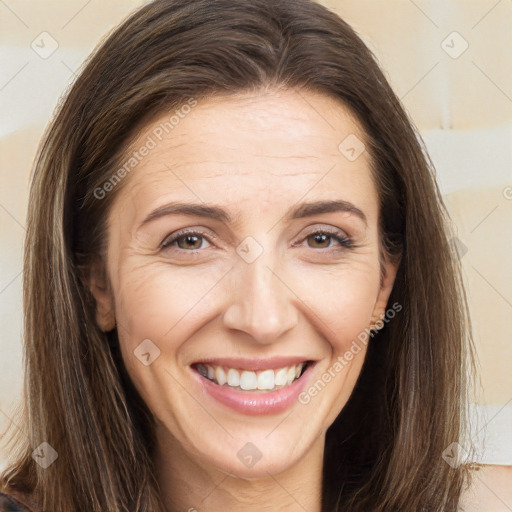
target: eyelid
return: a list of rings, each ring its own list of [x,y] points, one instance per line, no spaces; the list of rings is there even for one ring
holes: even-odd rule
[[[328,233],[335,234],[348,238],[350,238],[348,234],[343,230],[339,228],[332,226],[318,225],[314,225],[309,233],[309,234],[313,234],[317,232],[324,232]]]

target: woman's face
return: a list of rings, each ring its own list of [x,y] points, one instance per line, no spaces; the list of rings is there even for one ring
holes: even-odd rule
[[[397,268],[387,262],[382,287],[380,280],[378,226],[378,193],[371,179],[369,157],[362,144],[364,132],[345,107],[324,95],[283,91],[216,98],[167,113],[142,131],[126,156],[128,173],[111,210],[108,223],[107,284],[95,277],[92,287],[98,302],[98,322],[107,331],[116,323],[124,362],[131,379],[157,421],[159,437],[169,446],[179,447],[191,460],[235,474],[254,477],[279,472],[294,465],[323,440],[325,432],[347,402],[362,366],[366,350],[360,335],[384,313]],[[289,384],[302,370],[297,364],[310,361],[304,374]]]

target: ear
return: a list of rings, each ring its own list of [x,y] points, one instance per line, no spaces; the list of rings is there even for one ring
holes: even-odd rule
[[[91,267],[89,282],[89,288],[96,301],[96,320],[102,331],[107,332],[113,329],[116,325],[115,316],[113,296],[108,278],[107,279],[104,262],[99,261],[95,261]]]
[[[386,253],[384,259],[383,272],[381,278],[381,284],[372,315],[370,327],[373,329],[379,330],[382,326],[382,320],[385,316],[389,298],[393,287],[400,262],[400,257],[392,261]]]

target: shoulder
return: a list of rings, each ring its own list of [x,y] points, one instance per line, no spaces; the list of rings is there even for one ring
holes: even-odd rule
[[[469,486],[463,494],[461,502],[461,512],[510,512],[512,509],[512,466],[487,465],[483,465],[471,472],[471,481]]]
[[[37,512],[35,508],[30,508],[23,499],[23,498],[9,494],[0,491],[0,512]]]

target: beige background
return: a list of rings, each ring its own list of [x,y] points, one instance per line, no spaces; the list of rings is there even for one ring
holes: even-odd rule
[[[458,230],[462,257],[470,299],[484,392],[475,405],[482,462],[512,465],[512,344],[512,264],[512,65],[512,0],[324,0],[324,4],[337,12],[355,28],[378,57],[392,85],[420,130],[436,166],[440,185]],[[38,142],[59,98],[96,44],[141,1],[43,1],[5,0],[0,3],[0,199],[0,427],[4,427],[13,415],[15,405],[20,396],[22,379],[21,324],[22,253],[29,173]],[[45,55],[53,46],[59,45],[50,56]]]

